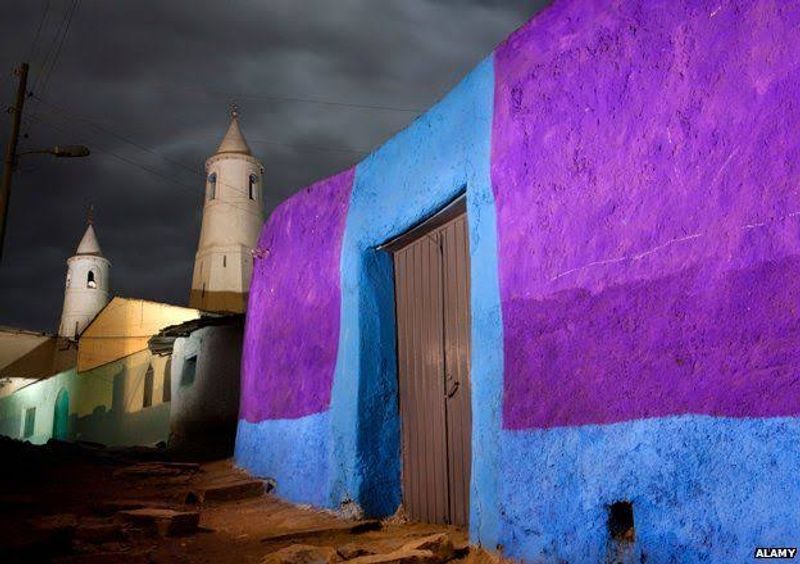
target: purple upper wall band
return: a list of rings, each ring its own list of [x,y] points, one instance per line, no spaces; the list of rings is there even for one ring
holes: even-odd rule
[[[340,314],[340,254],[354,173],[353,169],[314,184],[292,197],[273,212],[260,237],[249,299],[242,369],[241,417],[251,423],[268,419],[292,419],[324,411],[329,406],[339,338]]]
[[[516,429],[582,425],[693,413],[735,417],[800,416],[800,81],[800,4],[783,2],[598,0],[593,2],[557,2],[499,46],[495,56],[496,81],[491,172],[498,216],[499,273],[504,332],[504,428]]]

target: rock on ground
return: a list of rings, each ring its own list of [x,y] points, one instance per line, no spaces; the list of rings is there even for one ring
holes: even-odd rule
[[[338,560],[338,556],[336,550],[331,547],[322,547],[310,545],[295,544],[274,552],[265,556],[262,560],[262,564],[329,564]]]

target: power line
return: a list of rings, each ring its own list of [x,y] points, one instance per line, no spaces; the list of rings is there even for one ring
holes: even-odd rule
[[[65,42],[70,30],[73,18],[78,8],[80,0],[73,0],[73,2],[65,15],[64,23],[62,27],[63,30],[50,64],[49,69],[42,71],[44,72],[44,76],[40,92],[43,96],[46,91],[49,80],[57,64],[64,46]],[[38,81],[34,87],[35,92]]]
[[[56,29],[52,40],[50,44],[50,49],[45,51],[44,57],[41,63],[40,73],[37,77],[32,88],[33,92],[45,94],[51,76],[58,62],[71,26],[72,20],[78,8],[80,0],[73,0],[72,3],[64,14],[60,25]],[[40,26],[40,30],[46,18],[50,5],[50,0],[47,0],[44,14]],[[35,103],[29,110],[30,116],[36,116],[37,105]],[[30,120],[27,121],[25,136],[30,133]],[[38,40],[39,31],[37,31],[37,38],[34,43]],[[39,90],[39,84],[43,86]]]
[[[29,49],[29,53],[28,60],[33,63],[37,52],[38,42],[40,38],[42,30],[47,19],[50,7],[50,0],[46,0],[44,8],[33,40]]]
[[[342,107],[383,111],[387,111],[419,114],[424,112],[425,109],[371,104],[362,104],[349,102],[345,102],[338,100],[329,100],[318,98],[309,98],[293,96],[261,95],[246,93],[238,93],[208,89],[204,89],[199,87],[183,84],[176,85],[172,84],[170,85],[162,84],[163,87],[175,88],[176,86],[181,89],[194,91],[218,97],[223,97],[227,99],[245,99],[292,103],[302,103],[338,107]]]
[[[183,182],[144,165],[134,160],[97,145],[93,144],[93,149],[137,168],[166,180],[172,184],[183,189],[189,190],[193,196],[198,196],[198,190],[194,185],[190,185]],[[66,132],[65,129],[41,118],[36,115],[33,119],[51,128],[61,132]],[[219,200],[217,205],[224,205],[247,212],[251,211],[249,208],[232,202],[226,202]],[[240,190],[236,187],[223,182],[221,184],[239,192],[239,195],[244,195],[244,190]]]
[[[75,114],[66,109],[34,95],[37,100],[70,118],[87,124],[95,129],[112,136],[117,139],[133,146],[200,177],[205,184],[206,174],[181,162],[167,157],[159,152],[105,126],[89,118]],[[190,186],[174,178],[161,173],[129,158],[118,154],[110,150],[98,147],[99,151],[107,154],[119,160],[174,183],[181,187],[190,189],[193,195],[197,194],[196,186]],[[219,184],[232,190],[240,196],[245,197],[245,189],[220,180]],[[249,208],[230,202],[219,201],[218,203],[236,208],[248,212]],[[281,144],[281,143],[264,140],[257,140],[253,143]],[[315,146],[305,146],[304,148],[315,150],[325,150],[326,148]]]
[[[44,104],[62,113],[72,119],[84,122],[97,129],[117,139],[184,169],[194,174],[199,174],[197,169],[176,160],[170,158],[126,136],[116,132],[103,125],[98,122],[87,117],[76,114],[62,107],[47,101],[37,94],[33,94],[32,97]]]
[[[108,155],[121,161],[162,178],[182,188],[190,190],[192,194],[196,196],[198,191],[196,186],[187,184],[173,177],[168,176],[141,163],[95,144],[94,147],[100,152]],[[233,190],[241,196],[245,194],[245,190],[220,180],[220,184]],[[171,162],[176,162],[169,159],[144,146],[139,145],[131,141],[126,141],[134,144],[137,147]],[[219,201],[218,203],[233,207],[245,211],[250,211],[246,207],[230,202]],[[205,174],[192,169],[184,165],[180,165],[185,169],[200,176],[205,183]],[[55,127],[51,122],[44,125],[49,125]],[[124,137],[116,136],[124,140]],[[35,118],[41,120],[42,118]]]
[[[63,107],[48,101],[35,94],[31,94],[33,98],[73,119],[84,122],[120,140],[187,170],[193,173],[198,173],[197,169],[189,166],[181,162],[165,156],[159,152],[136,141],[127,136],[113,130],[88,117],[77,114]],[[312,150],[323,151],[344,152],[362,155],[369,153],[369,150],[346,147],[323,146],[317,145],[295,144],[276,141],[272,140],[254,139],[248,140],[254,144],[260,143],[302,150]]]
[[[367,154],[371,151],[364,149],[359,149],[344,147],[329,147],[316,145],[294,144],[290,144],[268,140],[256,139],[250,139],[249,142],[253,144],[265,144],[285,147],[302,150],[320,151],[329,152],[343,152],[361,155]]]

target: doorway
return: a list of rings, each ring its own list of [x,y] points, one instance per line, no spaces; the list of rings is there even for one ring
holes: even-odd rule
[[[400,415],[401,419],[403,504],[409,519],[466,526],[469,518],[469,494],[471,455],[471,389],[469,373],[470,345],[470,259],[465,201],[463,196],[435,216],[386,246],[393,254],[394,266]]]
[[[67,440],[69,437],[69,395],[66,389],[62,389],[58,394],[54,408],[54,412],[52,433],[52,437],[59,440]]]

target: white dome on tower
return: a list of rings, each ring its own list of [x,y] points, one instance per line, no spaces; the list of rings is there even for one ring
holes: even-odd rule
[[[76,339],[89,323],[109,301],[109,278],[111,262],[103,256],[95,230],[90,212],[87,228],[77,247],[76,254],[68,259],[64,302],[59,331],[59,336]]]

